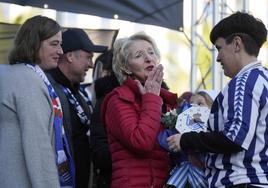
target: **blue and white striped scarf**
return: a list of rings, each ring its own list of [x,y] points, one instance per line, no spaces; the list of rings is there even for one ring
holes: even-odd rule
[[[62,90],[68,99],[80,120],[81,123],[87,126],[88,129],[90,125],[90,120],[85,113],[84,110],[76,98],[72,93],[69,88],[67,88],[61,85]],[[89,104],[90,101],[86,101],[89,107],[90,111],[90,113],[92,113],[92,109],[90,105]],[[89,137],[90,133],[90,130],[88,130],[87,134]],[[80,95],[82,94],[79,91]]]
[[[193,165],[188,161],[185,161],[178,165],[174,168],[172,170],[170,173],[171,176],[167,182],[167,185],[172,185],[176,187],[177,188],[185,188],[186,184],[187,186],[187,182],[189,183],[191,188],[207,188],[208,186],[207,180],[206,180],[205,176],[204,171],[198,168]]]
[[[51,84],[42,70],[38,65],[31,64],[25,63],[26,67],[27,67],[33,70],[37,75],[41,77],[48,89],[49,94],[51,98],[53,106],[54,118],[54,122],[53,122],[55,133],[55,140],[56,160],[56,164],[58,169],[59,179],[61,187],[75,187],[75,174],[74,165],[70,152],[70,148],[64,130],[62,123],[62,109],[61,104],[59,98],[56,93]]]
[[[175,186],[177,188],[185,188],[189,183],[191,188],[206,188],[208,187],[208,183],[206,179],[204,170],[198,168],[192,164],[191,163],[187,158],[187,154],[185,153],[173,153],[173,152],[169,150],[169,147],[166,140],[170,136],[178,133],[179,132],[175,129],[165,129],[165,130],[161,132],[158,136],[158,141],[161,146],[162,147],[168,151],[173,155],[178,155],[175,161],[177,165],[172,169],[170,173],[170,177],[167,182],[166,184]],[[180,109],[176,109],[178,114],[186,110],[192,106],[193,105],[187,104],[189,103],[184,103],[182,107]]]

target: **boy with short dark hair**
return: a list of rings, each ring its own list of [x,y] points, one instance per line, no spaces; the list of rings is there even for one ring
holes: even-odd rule
[[[216,47],[218,51],[217,61],[221,64],[225,75],[231,78],[230,82],[219,94],[213,104],[208,124],[208,132],[177,134],[168,138],[168,141],[170,149],[177,152],[181,150],[186,151],[201,151],[207,153],[206,164],[206,175],[210,187],[268,187],[268,151],[267,153],[268,140],[268,72],[257,59],[258,54],[261,47],[266,40],[267,32],[265,26],[261,21],[246,13],[237,12],[219,22],[212,30],[210,36],[210,40]]]

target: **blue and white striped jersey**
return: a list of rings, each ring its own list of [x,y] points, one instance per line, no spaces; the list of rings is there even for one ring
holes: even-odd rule
[[[210,131],[222,132],[228,139],[241,146],[244,150],[240,152],[231,154],[222,154],[208,153],[206,161],[206,174],[210,187],[223,187],[233,185],[246,183],[261,184],[268,184],[268,73],[267,69],[262,66],[260,62],[253,62],[242,69],[228,84],[219,94],[213,104],[208,123],[208,127]]]

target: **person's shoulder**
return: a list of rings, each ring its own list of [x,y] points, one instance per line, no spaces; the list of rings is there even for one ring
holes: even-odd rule
[[[123,96],[127,94],[127,95],[132,93],[131,90],[127,87],[123,85],[116,87],[105,96],[106,98],[110,98],[112,96],[116,96],[118,97]]]
[[[0,68],[1,77],[3,80],[12,82],[17,81],[22,81],[27,77],[31,76],[31,72],[25,68],[27,67],[25,66],[20,64],[16,64],[14,65],[1,65]]]
[[[30,86],[35,87],[44,87],[44,84],[41,77],[39,76],[32,70],[23,64],[17,64],[13,65],[10,65],[9,72],[4,76],[6,77],[5,80],[11,84],[13,84],[17,87],[26,87]]]
[[[1,77],[5,77],[6,75],[10,74],[11,69],[11,65],[3,64],[1,64],[0,67],[0,75]]]
[[[114,94],[118,95],[119,98],[125,100],[130,101],[134,102],[132,101],[135,101],[135,94],[133,90],[126,85],[123,85],[116,87],[113,91]]]
[[[37,75],[29,68],[23,64],[16,64],[12,65],[8,65],[11,67],[9,68],[10,74],[14,79],[18,77],[23,76],[24,78],[31,77],[36,77]]]
[[[11,74],[12,76],[12,72],[11,65],[2,65],[4,64],[0,65],[0,86],[3,87],[7,87],[5,86],[10,84],[6,83],[10,80],[9,78]]]
[[[22,64],[16,64],[14,65],[8,65],[5,67],[0,66],[0,90],[4,90],[5,92],[5,96],[9,96],[11,95],[19,99],[23,99],[23,100],[19,100],[22,102],[25,99],[33,97],[37,98],[39,99],[34,101],[42,102],[41,101],[44,97],[43,98],[44,95],[48,96],[48,90],[41,77],[38,76],[34,71]]]
[[[117,101],[116,104],[119,101],[123,101],[134,102],[135,100],[135,95],[131,89],[124,85],[122,85],[117,87],[107,94],[104,98],[102,106],[106,106],[108,103]]]
[[[0,71],[6,70],[10,68],[12,66],[8,64],[0,64]]]

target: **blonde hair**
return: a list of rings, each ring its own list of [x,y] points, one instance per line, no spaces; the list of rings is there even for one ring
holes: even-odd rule
[[[208,106],[211,108],[213,103],[213,100],[209,94],[204,91],[200,91],[195,94],[195,95],[199,95],[203,97],[204,97],[205,100]]]
[[[149,42],[152,46],[155,52],[158,62],[160,61],[160,52],[154,40],[149,36],[142,32],[138,33],[137,33],[127,38],[122,38],[115,41],[113,48],[113,53],[114,53],[112,65],[114,66],[112,67],[116,77],[120,84],[121,85],[126,80],[128,75],[127,75],[125,71],[128,64],[128,57],[130,53],[129,48],[133,43],[134,42],[138,40],[143,40]]]

